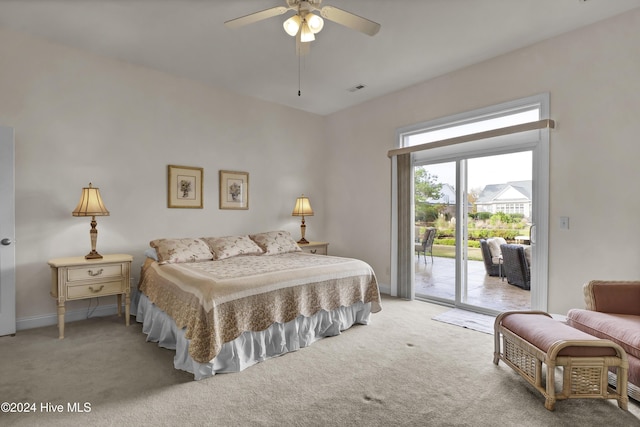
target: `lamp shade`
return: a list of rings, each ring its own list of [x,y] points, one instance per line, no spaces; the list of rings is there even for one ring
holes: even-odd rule
[[[314,40],[315,40],[315,38],[314,34],[309,27],[309,26],[306,21],[302,21],[300,41],[303,42],[310,42]]]
[[[305,17],[305,21],[306,21],[310,30],[315,34],[321,31],[323,27],[324,23],[323,19],[320,17],[312,13],[308,13]]]
[[[284,30],[292,37],[296,36],[299,30],[301,22],[301,19],[299,15],[295,15],[287,19],[283,24]]]
[[[83,188],[80,200],[77,206],[72,213],[73,216],[106,216],[110,215],[108,210],[105,207],[98,188],[94,188],[90,182],[89,187]]]
[[[292,214],[292,216],[313,216],[314,213],[310,204],[309,198],[303,195],[297,198]]]

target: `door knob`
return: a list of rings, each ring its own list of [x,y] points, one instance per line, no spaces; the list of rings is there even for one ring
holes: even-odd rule
[[[7,238],[3,238],[5,239],[0,240],[0,244],[5,245],[3,246],[7,246],[11,244],[12,243],[11,239]]]

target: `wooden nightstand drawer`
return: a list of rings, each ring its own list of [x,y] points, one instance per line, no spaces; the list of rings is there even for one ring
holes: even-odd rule
[[[303,247],[302,249],[304,252],[321,255],[327,255],[327,247],[325,246],[316,246],[312,247]]]
[[[322,255],[328,255],[328,242],[312,242],[300,244],[300,242],[298,245],[304,252],[313,254]]]
[[[111,265],[97,265],[89,267],[71,267],[67,269],[67,281],[70,282],[90,280],[96,280],[104,278],[124,277],[123,264],[113,264]]]
[[[118,281],[105,282],[71,286],[70,284],[67,288],[67,299],[79,299],[117,294],[124,292],[122,279]]]

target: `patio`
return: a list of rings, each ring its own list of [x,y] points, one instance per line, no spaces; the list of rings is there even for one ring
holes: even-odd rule
[[[468,277],[467,296],[462,298],[463,303],[482,307],[500,312],[510,310],[530,310],[530,292],[509,284],[506,279],[487,275],[482,261],[468,260]],[[455,299],[455,258],[433,257],[433,263],[428,255],[426,265],[424,259],[421,255],[415,262],[415,292],[417,297],[453,300]]]

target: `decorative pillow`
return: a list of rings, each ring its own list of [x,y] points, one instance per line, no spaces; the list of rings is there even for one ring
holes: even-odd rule
[[[145,250],[144,255],[149,258],[151,258],[156,261],[158,261],[158,256],[156,250],[153,248],[149,248]]]
[[[253,241],[247,236],[230,236],[226,237],[218,237],[202,238],[208,244],[211,251],[213,252],[215,261],[239,255],[253,255],[262,254],[263,250]]]
[[[179,239],[157,239],[150,242],[150,246],[156,250],[159,264],[176,263],[193,262],[204,261],[213,259],[213,254],[205,242],[197,238],[181,238]]]
[[[500,245],[507,243],[505,239],[501,237],[497,237],[493,238],[487,239],[487,241],[493,262],[496,263],[499,258],[502,254],[501,253]]]
[[[251,235],[248,236],[263,250],[266,255],[279,254],[284,253],[301,251],[301,249],[288,231],[272,231],[272,232],[268,232]]]

